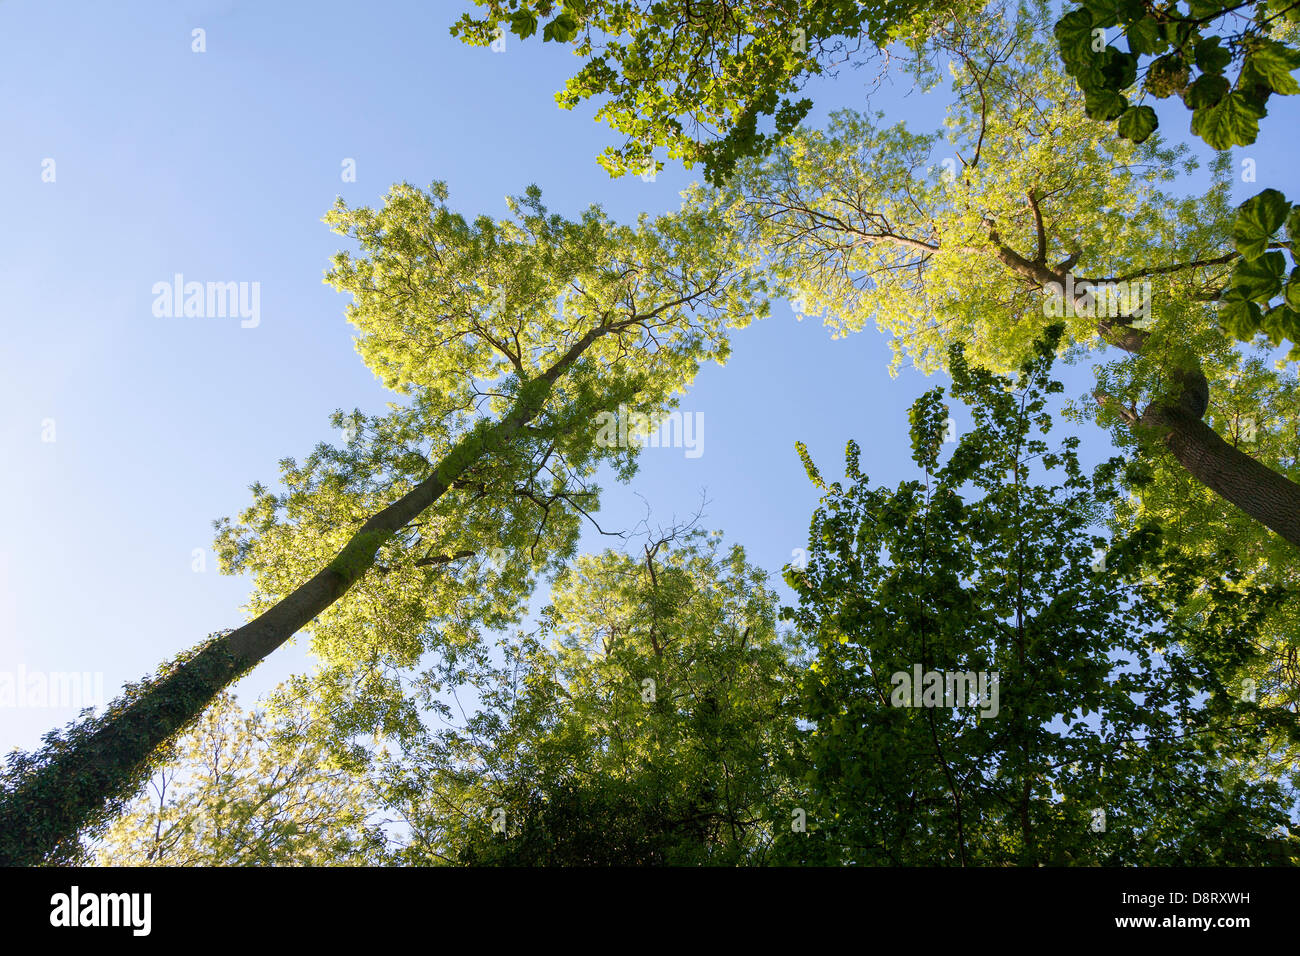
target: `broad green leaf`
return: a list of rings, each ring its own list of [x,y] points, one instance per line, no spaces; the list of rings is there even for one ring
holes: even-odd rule
[[[511,32],[522,38],[526,38],[537,32],[538,18],[534,12],[526,9],[522,9],[515,12],[510,18],[510,26]]]
[[[1197,41],[1194,47],[1194,59],[1198,68],[1207,73],[1216,74],[1221,74],[1233,58],[1230,51],[1222,47],[1220,37],[1212,36]]]
[[[1300,52],[1289,49],[1277,40],[1263,40],[1248,52],[1245,58],[1239,85],[1245,87],[1254,84],[1263,84],[1279,94],[1290,95],[1300,93],[1300,84],[1292,74],[1293,70],[1300,68]]]
[[[1259,132],[1258,120],[1267,114],[1264,108],[1240,92],[1233,90],[1214,106],[1194,111],[1191,127],[1192,132],[1200,136],[1215,150],[1226,150],[1235,145],[1244,146],[1254,144]]]
[[[1279,251],[1268,252],[1257,258],[1240,262],[1234,270],[1232,278],[1233,285],[1244,297],[1257,302],[1266,302],[1281,290],[1286,264],[1285,256]]]
[[[1228,80],[1224,77],[1211,74],[1203,74],[1190,84],[1187,88],[1183,98],[1187,106],[1194,110],[1206,109],[1219,103],[1227,93],[1230,85]]]
[[[1127,98],[1123,95],[1108,89],[1088,91],[1085,97],[1085,111],[1089,118],[1101,121],[1108,121],[1113,120],[1120,116],[1128,107]]]
[[[544,32],[544,40],[565,43],[569,42],[578,34],[579,24],[577,20],[572,14],[564,13],[545,25]]]
[[[1157,127],[1158,123],[1156,113],[1151,107],[1145,106],[1127,108],[1119,119],[1118,128],[1120,135],[1136,143],[1140,143],[1146,140]]]
[[[1148,16],[1129,26],[1127,33],[1130,49],[1134,54],[1143,55],[1162,53],[1167,47],[1168,43],[1158,23],[1152,18]]]
[[[1085,8],[1080,8],[1070,12],[1060,19],[1055,26],[1054,31],[1060,45],[1061,56],[1067,65],[1074,71],[1094,58],[1095,54],[1092,48],[1093,40],[1092,27],[1103,25],[1094,23],[1092,12]]]
[[[1292,270],[1284,290],[1284,300],[1289,307],[1300,312],[1300,265]]]
[[[1247,200],[1239,206],[1233,221],[1233,239],[1237,249],[1246,259],[1255,259],[1263,254],[1266,247],[1283,224],[1291,210],[1291,205],[1280,191],[1269,188]]]

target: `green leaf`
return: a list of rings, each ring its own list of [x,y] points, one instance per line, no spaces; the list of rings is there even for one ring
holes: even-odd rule
[[[1279,94],[1290,95],[1300,93],[1300,85],[1291,72],[1300,66],[1300,52],[1295,51],[1276,41],[1265,40],[1247,53],[1239,80],[1239,86],[1244,88],[1257,84],[1266,86]]]
[[[1123,0],[1083,0],[1084,6],[1091,15],[1092,26],[1103,27],[1110,27],[1119,24],[1124,18],[1124,8],[1130,5]]]
[[[1145,106],[1127,108],[1119,119],[1118,130],[1120,135],[1136,143],[1143,143],[1157,127],[1158,121],[1155,111],[1151,107]]]
[[[1088,63],[1093,57],[1092,42],[1093,16],[1087,8],[1079,8],[1062,17],[1055,25],[1054,32],[1060,46],[1062,58],[1073,74],[1077,67]]]
[[[1288,280],[1283,293],[1285,303],[1294,310],[1300,311],[1300,266],[1293,269]]]
[[[1163,34],[1159,24],[1152,18],[1148,16],[1129,26],[1127,35],[1131,52],[1140,55],[1155,54],[1163,52],[1168,45],[1168,41]]]
[[[1116,91],[1128,88],[1135,82],[1138,59],[1133,53],[1124,52],[1113,47],[1108,47],[1100,57],[1102,75],[1105,79],[1107,87]]]
[[[1194,58],[1197,67],[1206,73],[1221,74],[1233,58],[1231,52],[1220,45],[1220,37],[1212,36],[1197,41],[1194,47]]]
[[[1246,298],[1237,289],[1231,289],[1221,299],[1217,314],[1219,323],[1224,330],[1240,341],[1250,341],[1258,331],[1262,311],[1256,303]]]
[[[543,33],[543,41],[554,41],[564,43],[571,41],[578,33],[579,25],[577,20],[573,15],[566,12],[562,14],[545,26]]]
[[[1193,110],[1199,110],[1211,107],[1220,102],[1229,90],[1229,82],[1225,77],[1209,74],[1203,74],[1189,86],[1183,96],[1185,104]]]
[[[1266,109],[1239,91],[1231,91],[1216,106],[1194,111],[1191,127],[1192,132],[1202,137],[1208,145],[1217,150],[1225,150],[1235,145],[1246,146],[1254,143],[1258,135],[1258,120],[1266,114]]]
[[[1260,323],[1261,329],[1268,337],[1271,345],[1275,348],[1281,345],[1283,341],[1289,339],[1294,343],[1300,343],[1300,314],[1290,308],[1283,302],[1265,312]]]
[[[1113,120],[1120,116],[1128,106],[1128,102],[1125,96],[1108,89],[1088,91],[1085,95],[1085,109],[1089,118],[1101,121],[1108,121]]]
[[[1279,190],[1269,188],[1247,200],[1237,209],[1232,228],[1233,239],[1237,249],[1246,260],[1256,259],[1265,252],[1266,247],[1286,219],[1291,208],[1285,197]]]
[[[1295,246],[1300,239],[1300,205],[1296,205],[1291,208],[1286,221],[1286,230],[1288,239],[1293,245],[1293,255],[1296,250]]]
[[[522,38],[527,38],[536,32],[539,18],[531,10],[518,10],[511,15],[510,22],[510,31]]]
[[[1256,302],[1267,302],[1281,290],[1283,276],[1286,264],[1284,255],[1278,251],[1273,251],[1256,258],[1243,261],[1239,263],[1233,273],[1232,280],[1233,287],[1245,297]]]

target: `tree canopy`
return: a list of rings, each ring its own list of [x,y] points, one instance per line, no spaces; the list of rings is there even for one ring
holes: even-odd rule
[[[1152,523],[1109,541],[1097,534],[1107,500],[1118,494],[1113,466],[1088,479],[1078,464],[1075,437],[1048,443],[1053,418],[1047,400],[1062,387],[1049,377],[1058,325],[1012,381],[968,365],[959,345],[952,348],[953,393],[973,412],[974,424],[941,462],[946,407],[937,388],[912,407],[913,457],[921,477],[892,489],[872,487],[853,441],[846,451],[846,482],[828,482],[805,453],[809,477],[826,493],[810,527],[808,567],[786,570],[800,605],[786,612],[813,644],[800,710],[812,726],[805,739],[810,829],[807,845],[787,844],[798,859],[833,863],[995,865],[1257,864],[1293,858],[1296,850],[1283,838],[1293,791],[1273,775],[1271,744],[1279,743],[1293,772],[1299,725],[1293,712],[1242,692],[1269,609],[1296,599],[1295,589],[1251,586],[1236,567],[1185,554]]]

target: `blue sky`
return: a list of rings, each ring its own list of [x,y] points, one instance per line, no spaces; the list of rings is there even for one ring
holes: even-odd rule
[[[572,216],[594,201],[620,220],[677,207],[679,190],[697,176],[672,166],[653,181],[611,180],[593,160],[612,134],[591,121],[591,107],[559,112],[552,96],[576,63],[561,47],[508,40],[505,53],[465,47],[446,33],[460,2],[70,3],[0,0],[0,101],[5,114],[0,162],[0,324],[0,436],[6,459],[0,473],[0,670],[101,672],[108,695],[212,631],[240,624],[247,582],[216,573],[210,521],[243,509],[253,480],[275,481],[278,461],[332,438],[327,416],[337,407],[381,411],[388,397],[353,351],[342,297],[320,281],[341,240],[319,221],[339,194],[351,204],[376,204],[394,181],[448,181],[452,204],[467,214],[506,215],[504,197],[537,182],[552,209]],[[845,439],[857,438],[871,478],[891,484],[911,476],[905,408],[934,381],[908,371],[890,379],[886,341],[872,330],[836,342],[815,320],[797,323],[779,302],[771,318],[737,334],[727,368],[706,367],[681,409],[704,414],[704,454],[689,459],[682,449],[647,449],[634,487],[609,486],[602,525],[627,528],[641,518],[646,500],[663,524],[693,513],[704,491],[711,500],[704,523],[747,546],[751,559],[775,574],[803,544],[816,497],[792,447],[801,438],[828,472],[839,472]],[[260,321],[154,317],[152,286],[178,273],[195,280],[260,283]],[[1262,184],[1298,191],[1291,160],[1296,109],[1275,107],[1254,156]],[[76,708],[0,708],[0,748],[31,747],[45,731],[74,717]],[[928,131],[940,125],[944,95],[905,98],[902,85],[871,103]],[[302,647],[283,647],[240,686],[245,701],[310,664]],[[817,123],[830,108],[859,104],[869,75],[844,71],[836,82],[814,84]],[[1110,453],[1102,431],[1085,431],[1085,462]],[[1085,391],[1090,373],[1061,367],[1070,395]],[[205,30],[206,53],[191,51],[195,28]],[[206,571],[193,571],[195,548],[205,551]],[[355,160],[356,182],[340,178],[348,159]],[[52,158],[54,182],[41,180]]]

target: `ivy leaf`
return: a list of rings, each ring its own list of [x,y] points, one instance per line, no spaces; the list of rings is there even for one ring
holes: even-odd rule
[[[1194,111],[1191,126],[1192,132],[1202,137],[1208,145],[1217,150],[1225,150],[1235,145],[1246,146],[1254,143],[1258,135],[1258,120],[1267,114],[1265,108],[1239,91],[1231,91],[1215,106]]]
[[[1136,143],[1143,143],[1157,127],[1158,121],[1155,111],[1150,106],[1137,106],[1126,109],[1119,119],[1118,130],[1120,135]]]
[[[1245,259],[1252,260],[1261,256],[1277,231],[1287,218],[1291,206],[1280,191],[1269,188],[1245,201],[1237,210],[1233,224],[1233,238],[1237,249]]]

